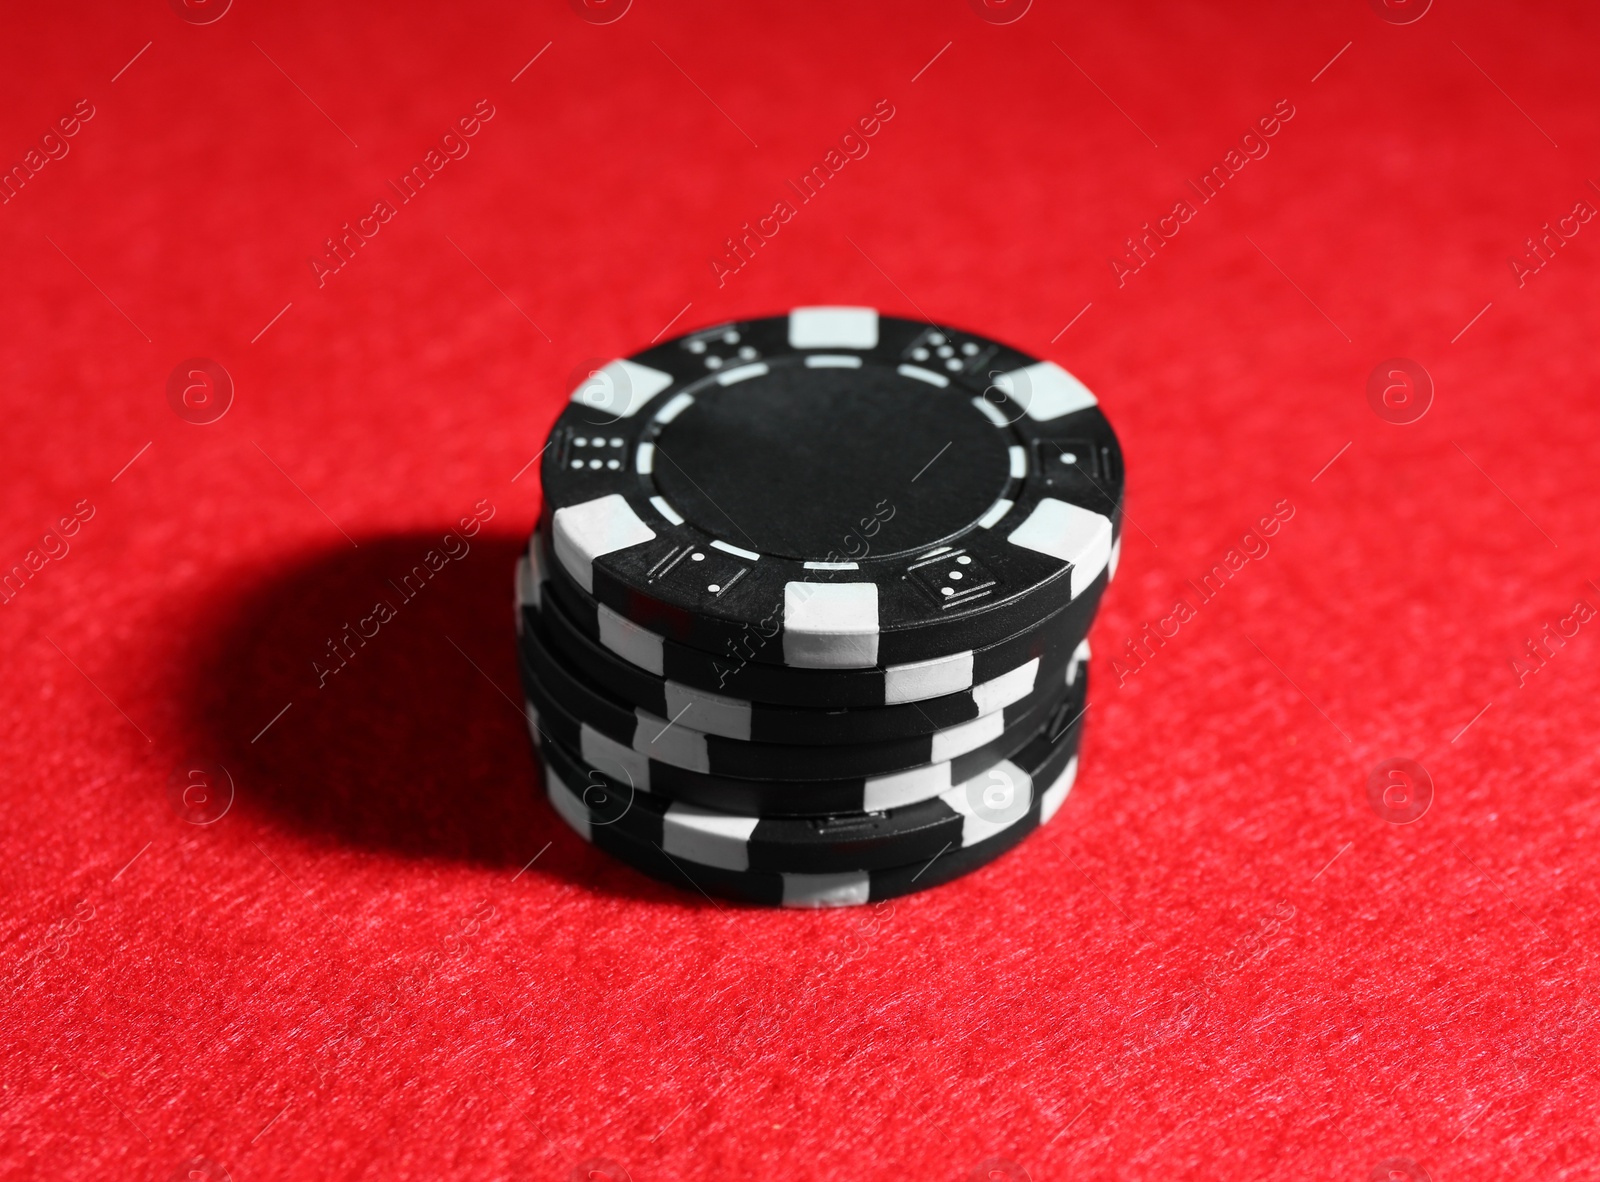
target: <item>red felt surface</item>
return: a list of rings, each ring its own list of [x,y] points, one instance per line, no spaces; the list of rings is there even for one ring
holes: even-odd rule
[[[588,24],[567,5],[239,4],[203,27],[153,0],[137,5],[13,6],[0,50],[0,159],[17,161],[82,98],[95,113],[6,205],[0,314],[5,432],[0,561],[40,565],[0,609],[4,1016],[0,1016],[0,1174],[164,1179],[196,1156],[201,1177],[568,1178],[602,1157],[611,1178],[1362,1177],[1391,1157],[1439,1179],[1600,1174],[1595,1063],[1600,623],[1571,616],[1578,600],[1600,606],[1594,520],[1600,223],[1580,224],[1521,285],[1509,262],[1581,201],[1600,203],[1592,6],[1439,2],[1413,25],[1386,23],[1369,4],[1039,5],[1011,25],[986,24],[968,4],[637,5],[612,25]],[[722,905],[636,877],[575,839],[545,806],[516,703],[510,608],[512,558],[539,505],[534,457],[576,371],[677,328],[819,302],[862,303],[975,327],[1067,364],[1098,391],[1126,446],[1131,494],[1121,570],[1093,634],[1099,663],[1079,785],[1048,831],[969,880],[873,910],[778,914]],[[721,287],[709,260],[883,98],[894,117]],[[484,98],[494,117],[322,287],[310,262]],[[238,387],[226,416],[199,427],[168,408],[167,375],[188,357],[215,358]],[[1421,421],[1394,426],[1368,407],[1368,374],[1393,356],[1421,362],[1438,392]],[[1391,825],[1368,804],[1368,773],[1402,755],[1429,770],[1437,797],[1421,821]],[[216,824],[189,824],[169,802],[172,775],[220,763],[237,794]],[[1209,203],[1189,186],[1283,99],[1295,114]],[[390,586],[478,504],[493,519],[410,601]],[[1280,501],[1293,518],[1207,602],[1191,586]],[[1197,212],[1122,285],[1109,260],[1186,197]],[[313,662],[382,598],[398,613],[321,687]],[[1136,670],[1124,644],[1184,597],[1194,614]],[[79,503],[90,517],[63,546],[43,536]]]

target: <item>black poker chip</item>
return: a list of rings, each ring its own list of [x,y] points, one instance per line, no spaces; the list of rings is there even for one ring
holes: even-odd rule
[[[1062,729],[1034,737],[1013,760],[1003,760],[930,800],[887,811],[804,818],[766,816],[692,805],[651,794],[601,775],[555,741],[543,744],[546,792],[553,807],[586,840],[610,826],[627,839],[656,846],[667,856],[723,870],[813,874],[885,869],[931,859],[984,842],[1028,817],[1035,793],[1055,793],[1043,808],[1052,814],[1073,783],[1082,715]]]
[[[1047,671],[1046,684],[1000,710],[929,734],[872,742],[827,745],[758,743],[692,730],[679,719],[662,718],[610,696],[548,651],[536,629],[525,634],[521,654],[524,683],[538,687],[584,724],[652,760],[696,772],[747,779],[806,781],[885,775],[924,765],[948,762],[1002,740],[1060,697],[1055,684],[1066,685],[1067,663]]]
[[[781,816],[823,816],[886,811],[934,798],[1022,750],[1043,728],[1062,729],[1086,709],[1086,680],[1080,677],[1058,698],[1046,699],[995,740],[951,760],[922,765],[883,775],[809,780],[748,779],[687,769],[649,757],[571,715],[523,667],[525,704],[530,736],[537,747],[552,742],[577,756],[581,763],[620,784],[673,800],[752,815]]]
[[[541,521],[556,561],[554,571],[633,624],[687,645],[757,663],[808,669],[869,669],[941,658],[994,644],[1038,624],[1088,591],[1112,563],[1122,515],[1123,475],[1119,442],[1091,393],[1065,369],[984,337],[849,307],[812,307],[687,334],[606,366],[579,387],[552,430],[542,463],[545,502]]]
[[[539,532],[535,531],[518,574],[518,603],[536,603],[545,596],[559,605],[566,617],[597,645],[651,675],[696,690],[768,704],[827,709],[896,706],[961,695],[1014,673],[1016,669],[1047,653],[1061,638],[1086,635],[1115,564],[1107,568],[1083,594],[1039,624],[992,644],[926,661],[884,665],[868,669],[809,669],[762,663],[749,659],[745,650],[761,641],[758,633],[734,651],[711,652],[685,644],[635,624],[564,579],[545,576],[554,567]]]
[[[1125,481],[1121,448],[1094,395],[1066,370],[984,336],[833,305],[697,330],[599,368],[571,394],[542,451],[543,509],[515,575],[516,648],[530,734],[542,755],[548,803],[580,837],[649,875],[712,896],[790,907],[840,906],[881,900],[946,882],[998,858],[1055,813],[1073,784],[1088,696],[1088,634],[1119,559]]]
[[[579,680],[591,682],[598,693],[689,730],[759,744],[795,744],[810,745],[868,743],[925,736],[964,724],[1019,702],[1065,670],[1068,661],[1087,658],[1087,641],[1070,635],[1054,638],[1053,646],[1006,673],[966,691],[919,702],[880,707],[833,709],[775,706],[697,689],[657,676],[626,661],[583,633],[555,596],[542,594],[539,572],[525,557],[518,576],[518,632],[524,648],[542,650],[535,658],[554,660],[571,669]]]
[[[1027,778],[1030,802],[1019,817],[966,844],[949,837],[927,857],[891,866],[791,872],[735,868],[690,859],[688,852],[709,854],[714,845],[681,838],[672,843],[637,837],[618,824],[597,824],[582,802],[582,786],[569,786],[545,768],[555,810],[581,837],[647,875],[682,889],[750,903],[795,908],[824,908],[867,904],[938,886],[993,862],[1054,816],[1072,788],[1077,773],[1076,735],[1071,733],[1054,745],[1042,735],[1005,771],[996,774],[1011,793]],[[719,848],[725,852],[738,843],[723,841]],[[756,845],[747,841],[745,849],[753,853]]]

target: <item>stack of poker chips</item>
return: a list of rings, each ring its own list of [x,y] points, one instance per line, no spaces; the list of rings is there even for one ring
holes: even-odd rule
[[[682,888],[756,903],[808,907],[862,904],[938,885],[996,860],[1060,811],[1075,779],[1089,679],[1087,633],[1118,556],[1123,494],[1121,449],[1094,396],[1066,370],[984,337],[853,307],[812,307],[689,333],[594,371],[554,424],[542,461],[545,506],[516,576],[518,646],[527,713],[553,809],[578,835],[638,870]]]

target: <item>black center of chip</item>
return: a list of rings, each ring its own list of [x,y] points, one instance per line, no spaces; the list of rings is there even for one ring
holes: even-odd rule
[[[694,404],[664,428],[657,441],[654,478],[666,497],[688,521],[732,545],[796,560],[824,562],[859,556],[862,535],[868,536],[873,558],[922,552],[970,528],[1004,493],[1011,467],[1005,438],[964,393],[908,378],[887,367],[827,368],[777,366],[761,377],[697,392]]]

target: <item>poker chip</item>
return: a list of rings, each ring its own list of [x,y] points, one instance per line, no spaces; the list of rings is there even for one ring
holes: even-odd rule
[[[519,603],[536,608],[542,598],[552,600],[589,640],[638,668],[680,685],[757,702],[804,707],[855,708],[920,703],[969,691],[1008,674],[1048,649],[1054,636],[1085,636],[1114,564],[1084,594],[1040,624],[988,646],[954,652],[933,660],[863,669],[808,669],[759,663],[735,654],[709,652],[689,646],[634,624],[563,579],[544,579],[546,548],[536,530],[518,574]]]
[[[583,763],[618,781],[667,797],[748,813],[774,815],[818,815],[879,811],[932,798],[1020,750],[1046,726],[1064,703],[1047,697],[996,738],[953,759],[923,764],[884,774],[810,780],[746,778],[696,770],[657,759],[573,716],[522,666],[527,721],[536,746],[548,739],[579,755]]]
[[[673,858],[726,870],[816,874],[889,868],[930,859],[983,842],[1028,817],[1035,789],[1070,786],[1055,775],[1077,757],[1080,716],[1051,737],[1038,734],[1012,759],[1002,760],[932,799],[895,809],[817,817],[773,817],[695,805],[660,797],[601,775],[555,742],[545,744],[547,794],[556,812],[587,841],[596,830],[612,826],[627,839],[655,846]]]
[[[975,334],[880,315],[872,309],[831,307],[736,323],[670,340],[596,371],[555,422],[543,457],[544,525],[557,573],[633,624],[697,648],[759,663],[818,669],[854,669],[933,660],[1000,641],[1038,623],[1086,592],[1111,564],[1122,513],[1121,449],[1093,394],[1065,369]]]
[[[1000,708],[957,724],[926,733],[869,742],[824,744],[755,742],[700,730],[687,725],[688,705],[666,718],[613,696],[554,653],[543,639],[543,629],[536,626],[524,634],[521,653],[526,679],[539,685],[576,718],[649,758],[691,770],[744,778],[794,780],[828,779],[889,773],[918,765],[951,760],[990,743],[1056,697],[1055,684],[1065,684],[1069,661],[1065,654],[1050,665],[1031,667],[1024,693],[1009,693]],[[702,700],[705,714],[716,704]]]
[[[1040,638],[1040,652],[998,676],[959,692],[932,699],[875,708],[838,709],[777,706],[704,690],[655,675],[625,660],[585,634],[555,596],[543,594],[539,567],[524,557],[518,576],[519,602],[518,631],[526,646],[537,646],[583,674],[606,693],[653,714],[709,734],[759,743],[832,744],[870,742],[928,734],[975,720],[1021,701],[1067,663],[1075,632]],[[1078,640],[1070,659],[1086,656],[1087,642]],[[539,549],[536,537],[529,551]]]
[[[596,824],[582,812],[581,795],[558,781],[554,791],[555,812],[585,840],[649,876],[680,888],[750,903],[793,908],[818,908],[864,905],[941,885],[993,862],[1055,816],[1073,787],[1078,771],[1077,755],[1065,742],[1040,764],[1037,774],[1030,775],[1014,762],[995,773],[1011,792],[1026,786],[1030,804],[1017,820],[965,845],[950,839],[930,856],[894,866],[793,872],[741,870],[694,861],[656,841],[636,839],[619,825]],[[1049,745],[1043,738],[1031,746],[1035,749]]]
[[[1088,697],[1088,633],[1119,559],[1125,476],[1120,446],[1094,395],[1065,368],[984,336],[853,307],[810,307],[691,332],[594,370],[571,395],[542,452],[543,509],[515,574],[516,647],[530,733],[541,755],[548,803],[579,836],[639,871],[692,891],[768,905],[819,907],[874,902],[948,881],[993,861],[1056,813],[1075,780]]]

